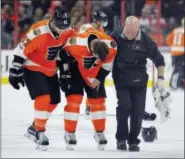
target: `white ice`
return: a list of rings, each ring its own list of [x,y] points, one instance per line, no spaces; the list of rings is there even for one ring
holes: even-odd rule
[[[34,115],[33,105],[26,89],[24,88],[18,91],[14,90],[10,85],[2,85],[2,93],[1,97],[2,103],[1,113],[2,123],[2,157],[5,158],[70,158],[79,158],[87,157],[96,158],[175,158],[184,157],[184,91],[172,92],[173,102],[171,106],[172,110],[172,118],[165,123],[161,124],[158,116],[155,122],[143,122],[143,126],[149,126],[151,125],[156,127],[158,131],[158,139],[152,143],[145,143],[143,140],[140,145],[141,151],[139,152],[120,152],[116,150],[116,142],[115,138],[116,126],[116,118],[115,116],[116,102],[115,90],[111,87],[106,88],[108,96],[107,101],[107,114],[106,135],[108,139],[108,144],[105,151],[101,151],[97,150],[97,146],[93,138],[93,134],[92,123],[84,118],[85,117],[80,115],[77,132],[77,137],[78,143],[74,151],[69,151],[65,150],[65,146],[63,138],[64,132],[63,125],[63,107],[65,104],[65,99],[62,95],[62,102],[54,112],[47,125],[47,134],[50,140],[50,145],[47,152],[35,150],[35,144],[23,136],[27,128],[32,122]],[[155,112],[160,115],[154,107],[151,89],[148,89],[147,95],[146,108],[149,112]],[[81,107],[81,115],[84,111],[84,103]]]

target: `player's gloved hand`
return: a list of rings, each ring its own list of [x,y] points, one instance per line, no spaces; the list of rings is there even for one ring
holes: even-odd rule
[[[84,68],[89,69],[90,69],[94,66],[96,66],[96,62],[99,60],[95,57],[93,56],[87,56],[89,57],[84,57],[83,62]]]
[[[25,60],[25,59],[19,56],[15,55],[14,54],[14,58],[13,61],[12,66],[9,71],[9,75],[8,80],[9,78],[9,82],[15,89],[19,90],[22,84],[23,88],[24,86],[23,71],[23,64]]]
[[[23,72],[23,67],[19,67],[15,65],[14,65],[10,68],[9,73],[9,82],[15,89],[19,90],[21,85],[24,87]]]
[[[59,80],[59,84],[62,91],[64,92],[68,92],[71,88],[71,73],[69,69],[69,65],[67,64],[63,64],[63,71],[60,72]]]

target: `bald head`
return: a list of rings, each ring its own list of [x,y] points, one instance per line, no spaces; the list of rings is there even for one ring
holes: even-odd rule
[[[132,40],[136,37],[139,27],[139,19],[137,17],[133,16],[130,16],[126,18],[125,22],[124,31],[124,35],[128,38],[126,39]]]

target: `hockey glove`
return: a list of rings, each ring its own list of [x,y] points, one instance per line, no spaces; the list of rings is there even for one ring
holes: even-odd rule
[[[15,89],[19,90],[21,85],[24,87],[23,72],[23,67],[24,59],[18,56],[14,56],[14,60],[12,66],[9,71],[9,82]]]
[[[171,118],[170,115],[171,109],[170,111],[169,105],[171,104],[172,100],[171,94],[168,92],[163,88],[164,89],[159,89],[158,87],[154,87],[153,90],[153,95],[155,103],[155,107],[156,107],[160,114],[161,122],[164,122],[170,118]]]
[[[60,87],[63,92],[68,93],[66,92],[70,91],[71,87],[71,73],[69,69],[69,65],[67,64],[63,64],[63,71],[60,71],[59,82]]]

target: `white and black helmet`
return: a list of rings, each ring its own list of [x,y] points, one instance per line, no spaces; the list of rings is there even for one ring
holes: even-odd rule
[[[63,7],[59,8],[57,8],[54,13],[53,18],[54,23],[56,26],[57,27],[61,29],[65,29],[69,27],[71,22],[70,19],[70,17],[68,11]]]
[[[108,23],[108,19],[106,14],[104,12],[100,11],[97,11],[93,13],[92,17],[92,21],[95,22],[99,21],[100,22],[102,27],[106,27]]]

